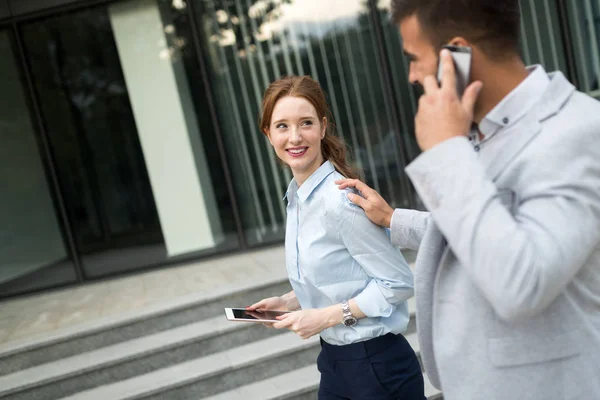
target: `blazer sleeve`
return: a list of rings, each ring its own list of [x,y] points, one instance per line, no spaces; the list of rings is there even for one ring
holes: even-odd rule
[[[553,149],[553,157],[543,160],[528,160],[543,171],[543,181],[531,182],[526,193],[511,210],[501,201],[501,193],[487,176],[470,143],[463,137],[448,140],[419,156],[406,170],[416,188],[453,252],[501,318],[508,320],[517,320],[537,315],[553,302],[572,280],[600,243],[600,142],[597,127],[587,126],[588,131],[566,136],[565,143],[560,149]]]
[[[426,230],[429,219],[429,213],[414,210],[404,209],[396,209],[392,217],[390,229],[390,236],[392,244],[395,246],[412,250],[418,250],[423,237]]]

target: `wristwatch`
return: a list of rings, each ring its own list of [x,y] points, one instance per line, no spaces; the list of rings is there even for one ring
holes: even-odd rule
[[[345,326],[350,327],[352,327],[356,325],[358,321],[357,319],[352,313],[349,306],[348,301],[344,301],[341,303],[343,314],[342,322]]]

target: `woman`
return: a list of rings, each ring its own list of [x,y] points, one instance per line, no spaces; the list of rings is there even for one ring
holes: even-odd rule
[[[273,327],[277,329],[289,329],[305,339],[320,333],[322,349],[317,361],[321,377],[318,399],[378,399],[424,399],[423,379],[416,355],[401,333],[410,321],[406,302],[413,294],[413,276],[400,251],[392,246],[385,230],[371,223],[362,210],[347,199],[348,190],[341,192],[333,182],[344,177],[357,177],[346,162],[345,145],[334,135],[324,94],[318,83],[309,77],[284,77],[271,84],[264,94],[260,129],[267,136],[277,155],[292,170],[293,178],[287,190],[286,265],[293,291],[282,296],[264,299],[251,306],[247,310],[289,310]]]

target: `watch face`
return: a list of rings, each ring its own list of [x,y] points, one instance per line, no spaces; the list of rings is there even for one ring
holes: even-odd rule
[[[344,321],[343,322],[345,326],[350,327],[351,327],[357,324],[357,319],[352,317],[351,317],[344,319]]]

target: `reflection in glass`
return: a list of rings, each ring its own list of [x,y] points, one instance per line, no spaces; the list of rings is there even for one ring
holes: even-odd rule
[[[580,90],[584,91],[597,98],[600,98],[600,89],[599,85],[600,79],[600,2],[591,0],[581,0],[568,2],[572,31],[573,45],[575,49]]]
[[[27,24],[22,29],[32,66],[35,86],[40,96],[43,117],[48,130],[68,208],[85,272],[89,276],[102,275],[236,246],[235,228],[231,222],[231,204],[221,188],[215,189],[222,174],[220,163],[203,141],[212,144],[212,131],[203,132],[206,107],[196,103],[191,88],[199,89],[197,60],[187,34],[185,11],[178,2],[162,0],[136,0],[115,3]]]
[[[258,130],[257,121],[263,92],[270,82],[283,75],[310,75],[319,81],[328,94],[330,104],[338,131],[352,149],[355,165],[364,171],[367,182],[380,192],[396,206],[408,207],[410,193],[404,173],[403,144],[392,123],[393,106],[386,100],[382,69],[368,3],[360,0],[312,1],[260,1],[244,0],[222,1],[204,0],[198,18],[205,31],[208,60],[219,117],[233,175],[235,189],[248,242],[253,245],[283,238],[285,203],[281,200],[291,178],[289,170],[280,166],[268,142]]]
[[[521,21],[521,47],[524,60],[527,65],[541,64],[548,72],[557,70],[566,71],[566,62],[565,55],[560,33],[560,22],[558,14],[557,0],[529,0],[520,3],[522,16]]]
[[[0,175],[2,204],[0,208],[0,296],[74,281],[76,277],[73,265],[67,254],[39,154],[24,91],[7,32],[0,31],[0,106]]]
[[[381,0],[378,7],[383,33],[385,46],[390,59],[390,65],[394,92],[399,102],[399,111],[401,123],[404,132],[403,137],[409,156],[409,160],[412,160],[418,156],[420,152],[414,133],[414,117],[416,113],[418,96],[422,93],[414,87],[408,79],[409,73],[409,63],[403,53],[403,48],[398,26],[391,19],[391,0]]]

